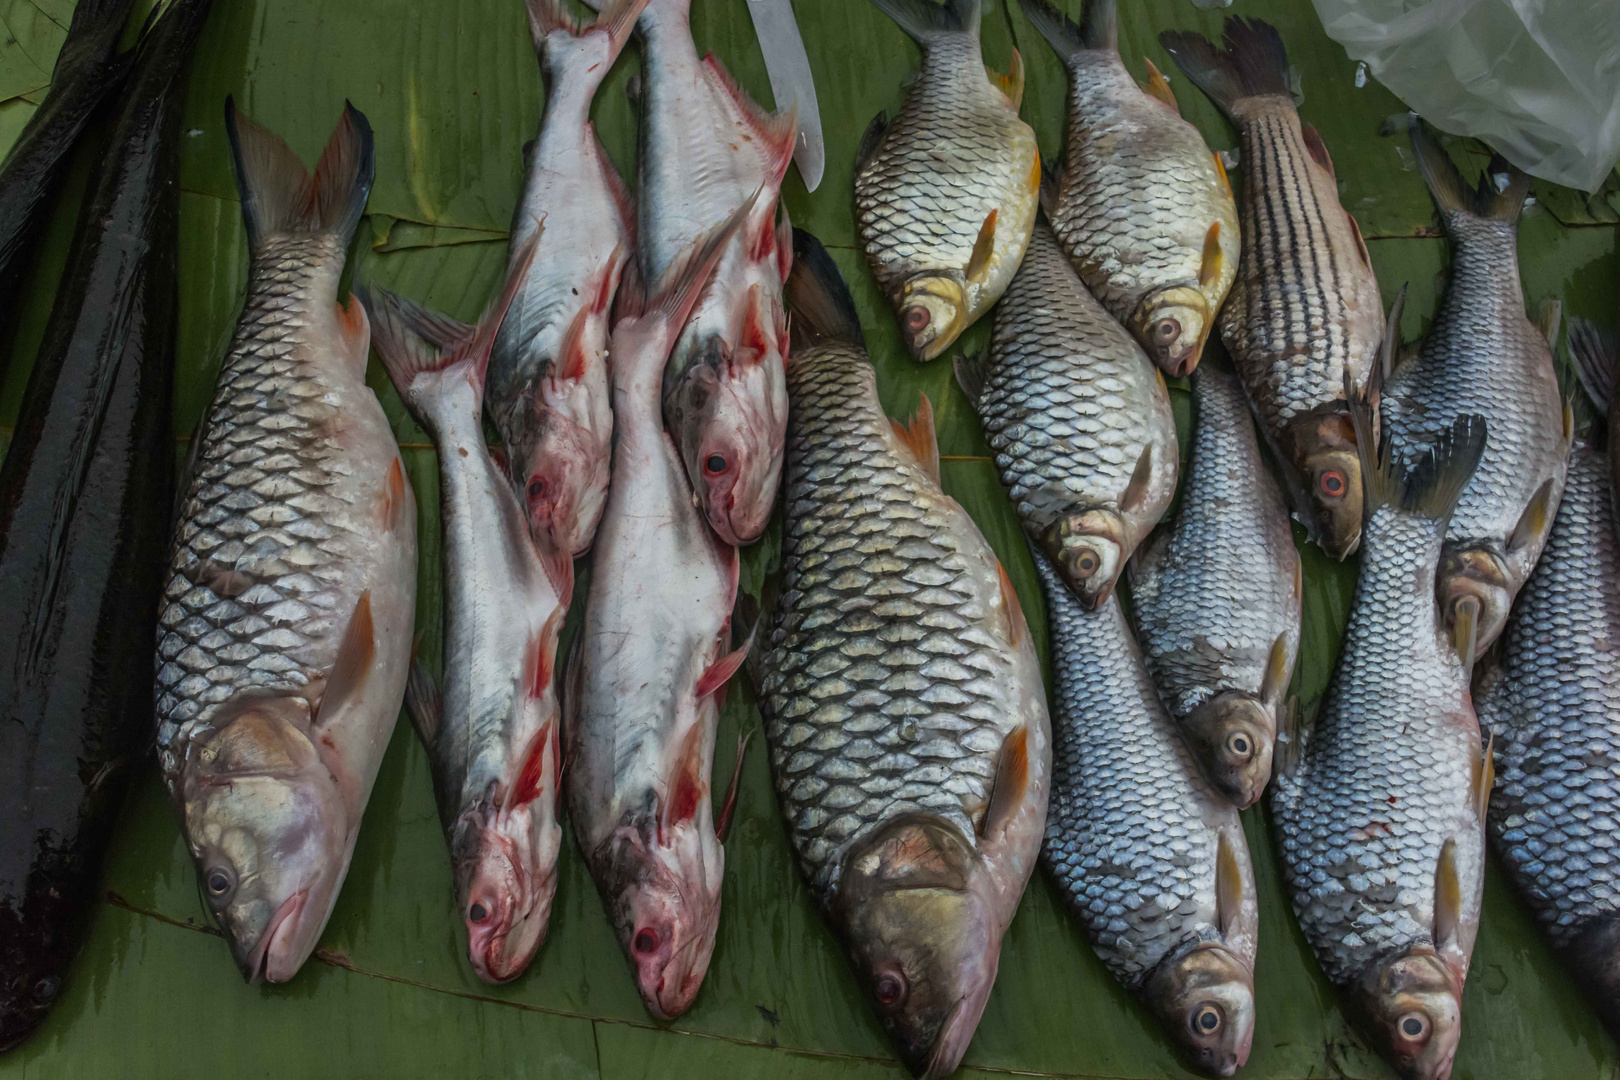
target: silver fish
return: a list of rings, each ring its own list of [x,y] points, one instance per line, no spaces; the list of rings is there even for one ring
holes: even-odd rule
[[[761,687],[774,779],[801,869],[902,1059],[917,1077],[942,1078],[955,1070],[978,1025],[998,968],[1001,941],[1034,867],[1046,812],[1051,736],[1038,659],[1015,593],[1001,565],[965,510],[941,491],[928,400],[913,427],[904,429],[884,416],[853,306],[831,258],[814,238],[799,233],[789,295],[794,305],[796,347],[791,367],[784,579]],[[801,330],[821,340],[807,348],[797,344]]]
[[[333,303],[348,243],[363,212],[373,173],[372,133],[363,115],[348,107],[312,177],[280,137],[236,113],[229,99],[225,110],[251,254],[247,298],[193,450],[160,617],[156,686],[159,759],[207,900],[247,980],[287,981],[315,947],[348,869],[363,812],[403,699],[411,652],[416,578],[415,504],[386,415],[365,381],[369,327],[360,302]]]
[[[1319,716],[1307,730],[1289,730],[1278,750],[1271,807],[1283,869],[1298,921],[1329,981],[1346,994],[1366,1034],[1405,1080],[1446,1080],[1461,1036],[1461,999],[1479,919],[1484,863],[1484,822],[1492,775],[1469,694],[1470,657],[1457,655],[1435,602],[1434,579],[1449,516],[1484,451],[1487,424],[1475,414],[1459,418],[1429,451],[1404,457],[1375,449],[1372,423],[1358,404],[1357,430],[1364,447],[1367,509],[1358,583],[1339,661]]]
[[[720,692],[748,649],[730,650],[730,621],[738,580],[738,555],[705,525],[659,412],[658,393],[664,366],[681,330],[745,214],[753,208],[751,200],[701,247],[675,263],[643,310],[622,318],[613,330],[614,474],[593,555],[593,575],[564,693],[568,803],[574,831],[649,1011],[665,1020],[681,1014],[695,998],[707,969],[718,924],[724,853],[710,801],[710,781]]]
[[[612,422],[607,375],[608,318],[622,271],[634,253],[632,199],[597,138],[588,114],[595,92],[611,68],[646,0],[619,0],[594,24],[578,27],[556,0],[526,0],[531,31],[549,87],[540,132],[528,162],[524,193],[514,213],[508,274],[514,273],[527,243],[539,239],[539,255],[522,279],[518,297],[500,329],[489,361],[485,394],[488,413],[500,435],[510,477],[523,496],[533,537],[576,556],[588,551],[601,514],[609,479]]]
[[[752,197],[752,214],[733,237],[676,346],[663,375],[662,411],[707,521],[725,542],[738,546],[758,539],[775,507],[788,407],[783,370],[788,341],[781,291],[791,259],[787,220],[774,226],[779,189],[795,147],[797,124],[794,113],[767,114],[735,83],[712,53],[699,60],[689,26],[690,0],[651,0],[639,23],[645,39],[645,88],[638,237],[645,280],[657,280],[680,255]]]
[[[1027,533],[1056,563],[1068,584],[1088,607],[1096,607],[1110,595],[1129,558],[1171,504],[1176,487],[1179,456],[1173,414],[1164,380],[1140,347],[1085,288],[1044,219],[1038,222],[1025,259],[997,310],[987,359],[957,361],[958,380],[979,412],[1001,476]]]
[[[1383,382],[1380,415],[1397,444],[1411,446],[1429,442],[1464,412],[1485,416],[1491,433],[1484,457],[1451,518],[1436,582],[1441,611],[1460,641],[1472,636],[1476,658],[1500,635],[1514,599],[1541,553],[1562,489],[1571,433],[1546,331],[1537,329],[1525,314],[1517,261],[1517,222],[1530,179],[1499,159],[1489,166],[1477,192],[1469,190],[1451,159],[1420,120],[1412,118],[1411,143],[1452,245],[1450,279],[1419,358],[1396,366]],[[1498,193],[1492,176],[1509,175],[1510,183]]]
[[[1355,551],[1360,539],[1364,498],[1349,399],[1364,393],[1384,332],[1384,310],[1367,250],[1355,220],[1341,207],[1330,156],[1314,126],[1301,124],[1290,93],[1287,54],[1275,28],[1258,20],[1226,19],[1223,52],[1195,32],[1164,32],[1159,39],[1181,69],[1239,128],[1245,181],[1242,214],[1243,249],[1236,281],[1219,316],[1220,329],[1283,470],[1294,511],[1324,552],[1340,561]]]
[[[1148,60],[1149,84],[1140,88],[1121,62],[1117,41],[1117,0],[1087,0],[1078,26],[1046,0],[1019,0],[1027,17],[1063,60],[1070,76],[1067,152],[1053,216],[1054,230],[1089,288],[1168,375],[1186,375],[1194,369],[1237,272],[1241,244],[1236,206],[1224,168],[1195,127],[1182,118],[1166,79]]]
[[[1269,780],[1278,720],[1298,651],[1302,594],[1301,566],[1282,493],[1261,457],[1250,409],[1235,375],[1205,365],[1191,377],[1197,413],[1189,470],[1175,524],[1140,550],[1131,565],[1133,612],[1146,662],[1165,701],[1210,781],[1242,810],[1258,801]]]
[[[1017,116],[1023,88],[1023,67],[1016,50],[1008,77],[986,72],[980,49],[981,0],[872,0],[923,47],[923,67],[892,124],[880,113],[868,128],[858,150],[854,193],[861,241],[874,276],[899,315],[903,340],[916,360],[935,359],[1001,297],[1022,260],[1035,218],[1040,177],[1039,151],[1033,130]]]
[[[1115,596],[1089,612],[1071,595],[1044,554],[1034,553],[1048,605],[1056,708],[1053,792],[1042,858],[1103,964],[1157,1017],[1172,1040],[1203,1073],[1230,1077],[1249,1058],[1255,1018],[1253,975],[1258,933],[1258,899],[1242,825],[1231,803],[1205,780],[1156,691]]]
[[[570,553],[548,548],[549,559],[537,554],[522,505],[485,447],[480,402],[491,346],[536,252],[534,239],[525,244],[500,301],[477,327],[467,327],[378,288],[363,298],[371,315],[378,355],[411,412],[434,439],[439,458],[443,578],[446,602],[443,693],[420,663],[414,665],[405,700],[429,758],[440,815],[450,853],[458,907],[465,917],[470,962],[481,979],[498,984],[522,973],[544,940],[556,884],[561,838],[557,802],[560,759],[558,699],[552,673],[572,585]]]

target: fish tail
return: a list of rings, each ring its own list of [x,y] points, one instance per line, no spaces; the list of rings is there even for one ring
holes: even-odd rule
[[[956,34],[967,33],[978,39],[982,0],[945,0],[942,4],[930,0],[872,0],[873,4],[892,19],[922,46],[939,38]]]
[[[1583,318],[1571,318],[1569,322],[1568,341],[1575,371],[1583,388],[1600,414],[1607,416],[1616,385],[1617,349],[1613,335],[1604,333],[1595,323]]]
[[[1048,0],[1019,0],[1021,7],[1032,25],[1066,63],[1078,53],[1089,50],[1117,50],[1117,0],[1091,0],[1085,5],[1078,25]]]
[[[568,13],[561,0],[525,0],[532,41],[552,77],[573,78],[592,77],[598,84],[617,58],[649,0],[612,0],[602,5],[598,17],[590,23],[580,24]],[[601,64],[599,53],[584,44],[586,37],[597,32],[606,33],[609,43],[608,61]],[[564,36],[554,37],[560,31]]]
[[[1369,510],[1381,506],[1394,506],[1404,513],[1431,519],[1443,532],[1461,495],[1477,468],[1486,444],[1487,428],[1485,417],[1470,412],[1460,416],[1426,449],[1412,456],[1393,454],[1387,440],[1380,450],[1376,463],[1364,463],[1365,489]]]
[[[794,256],[792,270],[784,286],[784,297],[792,314],[792,351],[827,341],[839,341],[859,346],[863,344],[862,328],[851,295],[836,265],[822,243],[812,234],[796,227],[793,231]]]
[[[1471,190],[1430,126],[1412,112],[1408,117],[1409,137],[1424,179],[1433,199],[1443,216],[1456,212],[1468,213],[1483,219],[1516,222],[1520,216],[1529,188],[1529,177],[1498,155],[1493,156],[1476,189]],[[1506,176],[1506,181],[1499,190],[1495,181],[1497,176]]]
[[[1290,96],[1287,53],[1276,27],[1262,21],[1232,17],[1226,20],[1224,31],[1224,51],[1197,33],[1185,31],[1165,31],[1159,35],[1160,42],[1178,66],[1223,112],[1232,118],[1234,104],[1243,98],[1272,95]]]
[[[233,98],[226,97],[225,118],[250,247],[256,249],[267,235],[294,233],[335,235],[346,249],[364,210],[376,170],[372,130],[364,114],[346,102],[344,112],[333,132],[312,175],[280,136],[236,111]]]

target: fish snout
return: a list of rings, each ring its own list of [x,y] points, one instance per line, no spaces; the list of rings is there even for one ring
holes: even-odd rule
[[[1443,960],[1428,947],[1414,949],[1369,971],[1358,991],[1356,1000],[1381,1050],[1403,1080],[1448,1080],[1461,1036],[1460,984]]]
[[[1154,291],[1144,298],[1128,321],[1129,328],[1152,360],[1166,375],[1177,377],[1189,375],[1197,366],[1213,322],[1208,301],[1199,289],[1188,286],[1172,286]]]
[[[966,297],[961,283],[946,277],[920,277],[907,282],[897,305],[902,336],[908,350],[916,361],[927,361],[935,358],[957,340],[966,325]]]
[[[1472,638],[1473,646],[1469,661],[1477,659],[1504,629],[1513,598],[1508,572],[1501,559],[1491,551],[1476,547],[1447,551],[1442,554],[1436,574],[1437,598],[1441,612],[1460,654],[1466,650],[1466,639]]]
[[[1253,695],[1242,691],[1223,691],[1195,708],[1186,718],[1183,727],[1191,747],[1210,780],[1241,811],[1259,800],[1269,782],[1276,734],[1273,713]]]
[[[303,888],[287,898],[274,913],[259,940],[240,964],[245,980],[250,984],[262,982],[281,983],[290,980],[313,949],[320,928],[315,926],[313,934],[305,917],[310,894],[309,888]]]
[[[1102,605],[1112,593],[1124,565],[1124,524],[1113,511],[1093,509],[1067,515],[1048,526],[1041,536],[1042,544],[1070,589],[1088,610],[1094,610]]]

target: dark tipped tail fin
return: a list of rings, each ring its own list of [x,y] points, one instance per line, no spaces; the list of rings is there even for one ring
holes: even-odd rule
[[[1575,371],[1586,393],[1600,413],[1607,416],[1615,393],[1617,377],[1617,346],[1614,334],[1601,331],[1595,323],[1581,318],[1570,318],[1568,330],[1568,341]]]
[[[1087,0],[1079,24],[1071,20],[1048,0],[1018,0],[1028,20],[1066,63],[1078,52],[1090,50],[1117,50],[1117,0]]]
[[[864,345],[861,325],[849,290],[831,256],[817,238],[805,230],[795,228],[793,244],[794,252],[793,268],[784,287],[784,296],[792,316],[792,351],[833,340],[859,346]]]
[[[1286,49],[1276,28],[1265,22],[1232,17],[1227,19],[1224,30],[1224,49],[1219,48],[1197,33],[1184,31],[1165,31],[1159,35],[1160,42],[1181,70],[1228,116],[1233,116],[1233,105],[1242,98],[1272,95],[1291,97]]]
[[[233,98],[226,98],[225,116],[250,247],[256,247],[266,235],[293,233],[330,234],[338,236],[345,248],[363,213],[375,172],[373,133],[364,115],[348,103],[322,154],[313,175],[280,136],[236,111]]]
[[[1409,118],[1410,141],[1426,184],[1441,213],[1465,212],[1484,219],[1517,222],[1529,190],[1529,177],[1497,155],[1493,156],[1476,189],[1471,190],[1432,129],[1414,113]],[[1497,178],[1503,178],[1502,186],[1498,187]]]
[[[934,39],[952,34],[969,33],[978,38],[981,10],[981,0],[945,0],[938,2],[931,0],[872,0],[873,4],[892,19],[920,44],[925,46]]]

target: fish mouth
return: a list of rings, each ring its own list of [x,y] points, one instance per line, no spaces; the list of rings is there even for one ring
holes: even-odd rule
[[[245,980],[250,985],[262,982],[281,983],[290,980],[302,964],[304,958],[293,946],[301,925],[301,916],[307,905],[309,890],[307,886],[293,893],[275,912],[262,935],[242,965]]]
[[[942,1080],[956,1070],[977,1027],[977,1017],[971,1018],[971,1022],[963,1023],[969,998],[965,995],[957,999],[942,1025],[933,1047],[920,1072],[915,1073],[919,1080]]]

